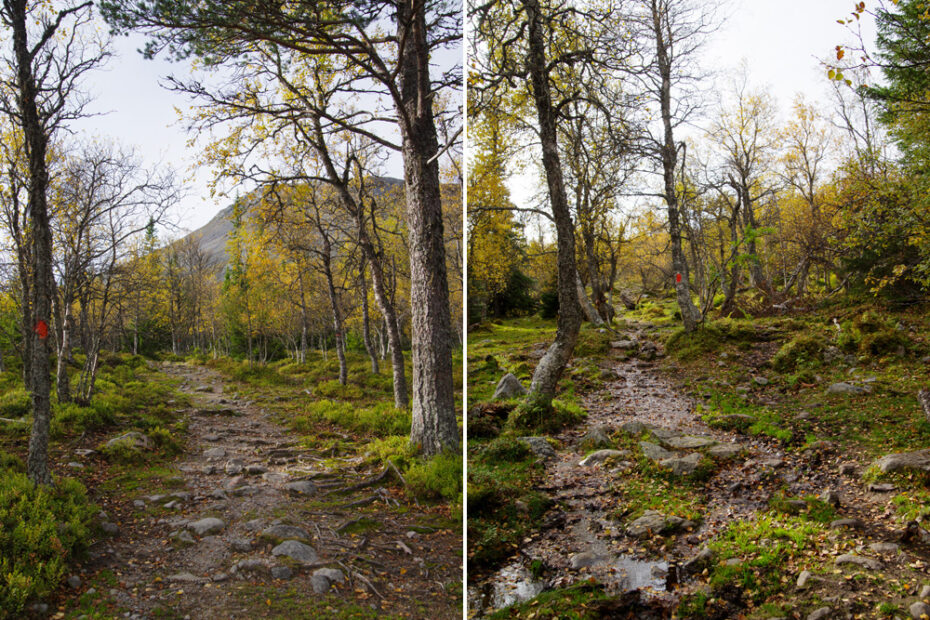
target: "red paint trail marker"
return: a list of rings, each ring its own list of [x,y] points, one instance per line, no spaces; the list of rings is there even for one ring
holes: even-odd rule
[[[47,323],[43,320],[39,320],[34,329],[35,333],[43,340],[48,337],[48,327]]]
[[[682,277],[681,273],[676,273],[676,283],[681,283],[682,281]]]

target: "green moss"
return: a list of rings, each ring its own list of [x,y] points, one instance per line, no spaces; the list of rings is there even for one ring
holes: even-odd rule
[[[409,489],[415,496],[422,499],[450,501],[456,505],[460,505],[462,500],[462,479],[463,465],[461,451],[441,453],[425,460],[412,464],[405,475]]]
[[[803,333],[783,345],[773,358],[771,363],[773,368],[781,372],[791,371],[801,367],[808,368],[819,365],[823,362],[823,353],[828,344],[822,336],[817,334]]]
[[[534,433],[553,434],[581,423],[587,416],[586,412],[575,404],[558,400],[552,400],[550,406],[545,406],[545,399],[541,398],[534,400],[532,392],[526,400],[511,411],[506,427],[514,430]]]

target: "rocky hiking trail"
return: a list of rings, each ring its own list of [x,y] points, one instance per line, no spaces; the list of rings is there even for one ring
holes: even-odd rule
[[[118,524],[118,535],[94,546],[74,586],[78,597],[103,594],[123,618],[246,618],[269,617],[328,618],[456,618],[461,612],[461,534],[450,528],[449,521],[407,501],[398,490],[394,469],[375,470],[360,457],[338,457],[305,449],[293,434],[273,421],[274,402],[260,405],[230,393],[221,374],[206,368],[171,362],[159,369],[181,380],[180,391],[191,395],[186,450],[173,465],[177,474],[155,493],[147,489],[105,499],[106,520]]]
[[[702,592],[706,604],[699,617],[766,617],[821,618],[874,617],[875,605],[886,601],[874,580],[878,579],[901,585],[895,604],[910,617],[919,618],[930,609],[922,600],[930,595],[930,585],[918,591],[905,584],[928,580],[928,533],[915,524],[903,532],[891,518],[891,484],[871,484],[860,477],[870,462],[856,462],[856,454],[840,454],[829,441],[815,441],[803,449],[790,449],[764,435],[753,436],[733,429],[744,425],[739,415],[728,416],[727,430],[707,426],[696,407],[701,397],[692,395],[654,361],[662,347],[649,340],[649,325],[642,325],[622,340],[612,342],[609,358],[601,361],[603,388],[580,396],[587,415],[584,424],[550,437],[520,438],[545,465],[544,479],[533,488],[547,494],[555,503],[508,564],[469,586],[469,615],[476,618],[556,588],[564,588],[594,578],[610,594],[621,595],[622,607],[600,612],[606,617],[681,618],[678,606],[683,597]],[[745,601],[739,583],[710,590],[707,569],[716,565],[737,566],[755,561],[760,552],[721,558],[710,545],[733,524],[758,520],[771,511],[789,516],[814,511],[818,505],[831,511],[813,548],[806,552],[824,569],[784,574],[783,613],[764,613]],[[642,469],[647,477],[662,471],[658,485],[637,486],[629,477]],[[671,507],[662,511],[647,508],[651,504]],[[670,491],[671,501],[657,497]],[[755,544],[775,545],[775,541],[763,540]],[[748,388],[746,399],[757,398]]]

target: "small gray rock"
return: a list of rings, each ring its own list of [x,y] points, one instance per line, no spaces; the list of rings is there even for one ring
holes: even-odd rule
[[[302,563],[307,564],[315,563],[318,559],[316,551],[311,547],[305,544],[295,540],[288,540],[278,545],[272,549],[272,555],[277,556],[285,556]]]
[[[641,421],[634,420],[626,422],[620,426],[620,430],[631,435],[638,435],[650,429],[649,426]]]
[[[645,456],[655,461],[660,461],[672,458],[676,455],[672,452],[663,448],[657,444],[645,441],[641,441],[639,444]]]
[[[832,608],[828,607],[821,607],[811,613],[807,616],[807,620],[825,620],[829,619],[833,612]]]
[[[855,518],[844,518],[832,521],[830,524],[830,529],[841,529],[845,528],[852,529],[861,529],[864,527],[864,523],[860,520]]]
[[[711,446],[718,443],[717,441],[709,437],[685,436],[675,437],[664,440],[663,441],[667,446],[676,449],[693,449]]]
[[[871,570],[877,570],[881,568],[881,562],[872,558],[865,557],[852,554],[845,554],[837,557],[835,560],[835,565],[853,564]]]
[[[493,396],[493,400],[509,399],[525,395],[527,391],[518,378],[511,373],[507,373],[500,379]]]
[[[116,524],[109,522],[104,521],[100,523],[100,527],[102,531],[106,534],[110,536],[118,536],[120,532],[119,528]]]
[[[226,464],[224,469],[226,474],[231,476],[239,474],[244,470],[245,464],[241,459],[230,459]]]
[[[137,431],[131,431],[105,442],[107,447],[112,447],[118,444],[126,444],[134,448],[147,449],[151,447],[151,439],[146,435]]]
[[[844,382],[838,382],[840,383],[835,383],[829,386],[826,391],[829,394],[841,394],[858,395],[868,393],[871,391],[868,387],[859,386]]]
[[[250,531],[259,531],[262,527],[262,519],[253,519],[248,521],[243,524],[246,529]]]
[[[205,579],[196,576],[189,572],[183,572],[171,575],[165,579],[169,582],[192,583],[198,583],[205,580]]]
[[[796,584],[796,588],[805,588],[814,575],[808,570],[803,570],[799,575]]]
[[[575,553],[571,557],[570,561],[572,569],[577,569],[594,566],[604,562],[604,558],[593,552],[588,552]]]
[[[921,618],[930,617],[930,605],[927,604],[921,601],[916,601],[910,605],[908,610],[912,618],[919,620]]]
[[[187,528],[195,534],[199,536],[216,533],[223,530],[225,527],[225,522],[220,519],[213,517],[207,517],[188,524]]]
[[[69,587],[73,589],[81,588],[82,582],[81,578],[77,575],[72,575],[67,578],[66,582]]]
[[[884,473],[898,471],[902,470],[906,471],[925,472],[930,471],[930,449],[926,449],[914,452],[890,454],[877,460],[874,464]]]
[[[265,572],[269,570],[269,566],[267,561],[262,559],[243,559],[236,563],[233,568],[233,572],[237,572],[241,571],[246,572]]]
[[[260,535],[265,538],[270,538],[276,540],[289,540],[289,539],[310,541],[311,536],[305,529],[295,526],[280,524],[276,524],[268,527],[263,530]]]
[[[145,508],[146,504],[143,500],[138,499],[133,501],[133,503],[134,507],[139,508]]]
[[[246,466],[245,470],[247,474],[252,475],[259,475],[263,474],[267,472],[267,468],[261,465],[255,464],[251,464]]]
[[[220,459],[226,457],[226,450],[221,447],[214,447],[204,451],[203,456],[209,459]]]
[[[855,475],[857,470],[856,464],[850,463],[844,463],[839,466],[838,471],[839,475]]]
[[[593,427],[588,430],[580,442],[583,444],[595,448],[611,448],[613,445],[609,437],[609,430],[604,427]]]
[[[930,598],[930,585],[925,584],[921,588],[918,594],[918,598],[922,599],[926,599]]]
[[[273,579],[288,580],[293,577],[293,571],[289,567],[285,566],[276,566],[271,568],[271,575]]]
[[[685,563],[682,567],[686,574],[692,575],[701,572],[705,568],[709,567],[713,561],[715,556],[714,552],[709,547],[704,547],[694,556]]]
[[[673,474],[679,476],[689,475],[695,471],[699,464],[701,456],[699,453],[692,453],[682,457],[676,457],[663,460],[658,463],[664,467],[671,469]]]
[[[708,455],[715,458],[727,459],[737,457],[744,449],[740,444],[718,444],[708,448]]]
[[[765,386],[769,384],[769,380],[767,378],[760,376],[756,376],[753,380],[757,385],[761,386]]]
[[[313,592],[317,594],[326,594],[331,589],[331,581],[324,576],[315,574],[310,576],[310,582]]]
[[[311,495],[317,492],[317,487],[312,482],[304,480],[296,481],[285,484],[285,489],[292,494],[303,495]]]
[[[894,484],[888,483],[878,483],[876,484],[870,484],[868,488],[869,492],[886,493],[893,492],[896,488]]]
[[[607,449],[598,450],[588,455],[586,458],[579,462],[579,466],[586,466],[601,463],[609,459],[620,459],[628,454],[626,451]]]
[[[313,575],[320,575],[325,577],[334,583],[343,583],[345,578],[343,573],[341,570],[332,568],[321,568],[314,571]]]
[[[544,437],[520,437],[518,440],[526,444],[533,453],[537,456],[544,459],[554,458],[558,455],[554,449]]]
[[[869,549],[877,553],[896,553],[900,550],[900,546],[898,544],[889,542],[877,542],[869,545]]]
[[[249,552],[252,548],[252,544],[250,540],[243,538],[233,538],[230,542],[230,546],[234,551],[239,552]]]
[[[831,505],[836,508],[840,507],[841,503],[840,495],[838,491],[831,489],[826,491],[819,496],[819,499],[826,503]]]

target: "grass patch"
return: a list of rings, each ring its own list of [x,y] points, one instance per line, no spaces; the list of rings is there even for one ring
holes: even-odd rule
[[[498,611],[490,616],[490,620],[506,620],[512,618],[525,618],[561,620],[594,620],[610,617],[611,605],[615,598],[605,592],[602,585],[591,581],[586,581],[564,588],[553,589],[542,593],[533,599]],[[631,609],[626,612],[632,613]]]

